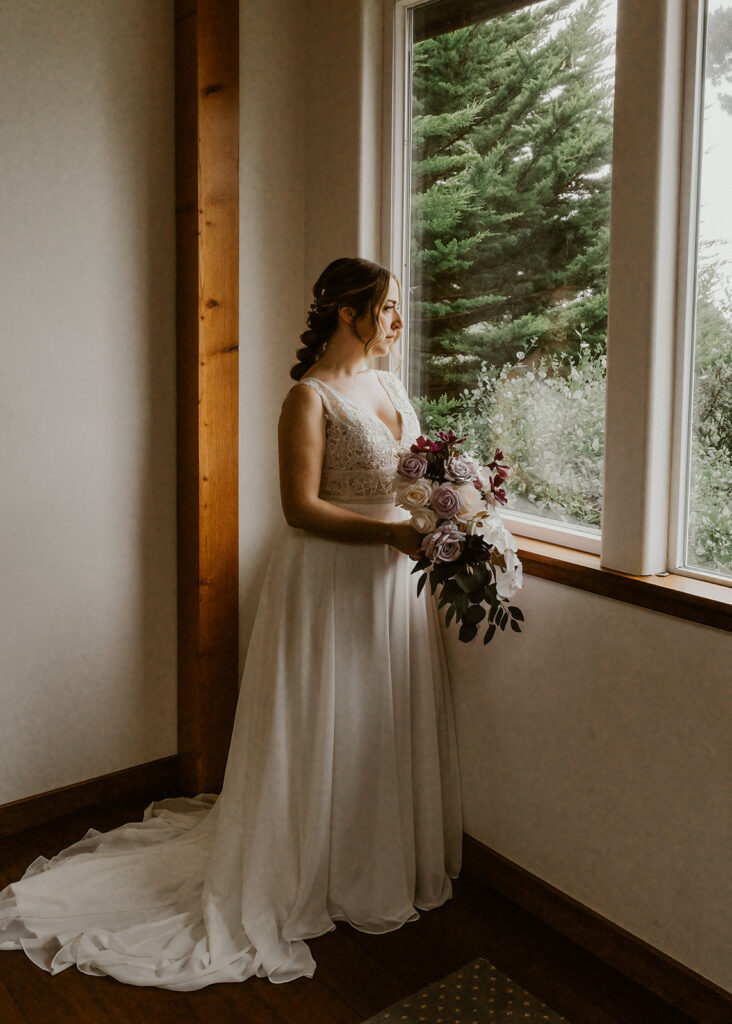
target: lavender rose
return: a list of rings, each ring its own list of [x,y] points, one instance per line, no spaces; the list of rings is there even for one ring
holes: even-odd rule
[[[416,480],[422,478],[425,474],[428,465],[426,457],[422,454],[409,452],[401,457],[398,464],[397,471],[402,477],[411,480]]]
[[[460,557],[465,541],[465,535],[460,531],[455,523],[449,522],[444,524],[423,539],[421,547],[429,559],[434,562],[454,562]]]
[[[456,490],[452,485],[445,483],[435,488],[430,501],[431,506],[440,517],[448,519],[454,518],[460,510],[461,505],[460,496]]]
[[[476,472],[477,468],[473,460],[465,456],[449,456],[444,463],[444,474],[446,479],[458,484],[472,483],[476,476]]]

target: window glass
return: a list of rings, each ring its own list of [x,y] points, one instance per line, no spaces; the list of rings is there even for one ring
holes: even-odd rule
[[[700,154],[692,417],[688,488],[688,524],[686,561],[689,567],[732,576],[732,203],[730,199],[732,182],[732,0],[709,4],[706,20],[706,48]]]
[[[516,512],[599,529],[601,523],[614,50],[616,7],[614,0],[549,0],[532,4],[439,0],[413,10],[411,82],[407,380],[410,393],[427,432],[455,422],[474,439],[486,462],[499,445],[511,465],[510,506]]]

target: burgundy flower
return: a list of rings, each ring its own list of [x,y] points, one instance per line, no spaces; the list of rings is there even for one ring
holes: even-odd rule
[[[430,438],[420,435],[410,449],[414,453],[422,453],[431,450],[433,443]]]
[[[471,565],[487,561],[491,548],[484,538],[476,534],[466,536],[465,547],[465,563]]]

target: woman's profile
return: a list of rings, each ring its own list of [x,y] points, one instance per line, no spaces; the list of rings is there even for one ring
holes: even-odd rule
[[[394,500],[395,455],[420,435],[419,422],[397,376],[370,366],[371,359],[387,355],[402,331],[399,282],[387,269],[362,259],[338,259],[320,274],[279,424],[280,485],[284,520],[264,579],[243,675],[222,794],[172,798],[150,805],[142,819],[101,834],[94,830],[49,861],[39,856],[20,880],[0,891],[0,949],[23,949],[39,966],[54,973],[72,965],[89,974],[106,974],[126,983],[187,990],[258,975],[279,983],[314,974],[315,965],[305,940],[331,930],[339,920],[374,934],[394,929],[447,900],[460,866],[462,831],[456,748],[446,668],[435,609],[426,589],[419,597],[411,571],[420,538]]]

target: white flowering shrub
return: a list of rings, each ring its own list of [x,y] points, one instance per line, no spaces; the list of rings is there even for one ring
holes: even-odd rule
[[[465,389],[458,398],[413,399],[423,429],[427,434],[452,427],[466,435],[481,459],[488,462],[499,445],[511,469],[508,481],[510,507],[558,520],[599,528],[601,517],[603,469],[606,356],[583,339],[580,332],[579,354],[540,354],[533,348],[517,354],[517,361],[499,366],[482,363],[472,388]],[[732,289],[713,263],[700,269],[698,283],[691,456],[689,475],[688,565],[732,576]]]
[[[481,458],[488,462],[499,445],[511,469],[508,483],[511,507],[556,520],[600,527],[604,446],[605,378],[606,356],[581,339],[578,354],[539,355],[531,351],[518,353],[518,361],[497,367],[483,363],[472,388],[463,390],[460,399],[414,400],[424,430],[430,432],[457,424],[461,433],[465,433]]]

